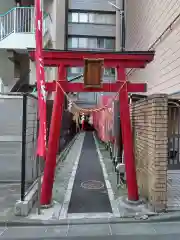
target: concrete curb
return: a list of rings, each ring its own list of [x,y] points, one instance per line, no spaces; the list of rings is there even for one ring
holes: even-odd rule
[[[32,185],[32,186],[30,190],[25,197],[24,201],[18,200],[15,204],[14,208],[14,212],[15,216],[20,216],[27,217],[29,213],[32,209],[34,205],[37,200],[38,196],[38,180],[36,180]],[[79,134],[76,134],[67,146],[60,155],[58,159],[56,164],[57,164],[61,161],[65,161],[64,160],[69,152],[78,135]],[[41,177],[41,182],[43,178],[44,177]]]
[[[26,226],[43,226],[70,225],[79,225],[98,224],[118,224],[137,223],[151,223],[170,222],[175,222],[180,221],[180,215],[178,216],[169,216],[167,217],[163,216],[159,216],[155,218],[150,218],[146,220],[137,220],[133,218],[122,218],[102,219],[75,219],[67,220],[69,219],[57,220],[45,220],[47,221],[39,220],[23,220],[5,221],[0,221],[0,226],[12,227],[16,227],[21,226],[21,227]]]

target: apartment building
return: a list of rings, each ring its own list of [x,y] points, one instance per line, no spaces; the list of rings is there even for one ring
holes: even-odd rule
[[[29,91],[29,83],[31,78],[35,80],[35,67],[30,61],[27,52],[27,48],[35,48],[35,33],[34,10],[34,0],[22,0],[17,4],[18,1],[14,0],[1,0],[0,9],[0,91],[4,92]],[[44,46],[46,46],[50,40],[50,34],[48,34],[48,21],[50,22],[48,14],[44,12],[43,27],[43,36]]]
[[[120,50],[120,15],[113,6],[108,3],[108,0],[49,0],[44,0],[43,3],[44,14],[43,25],[43,34],[44,48],[65,49],[94,51],[92,50],[107,51]],[[0,90],[5,92],[14,91],[22,91],[27,90],[26,86],[32,86],[35,84],[36,78],[35,64],[30,61],[27,54],[27,48],[35,48],[35,34],[34,11],[34,0],[20,0],[21,5],[17,7],[16,0],[1,0],[0,11],[0,17],[1,21],[0,30],[0,86],[1,86]],[[78,100],[82,105],[88,101],[88,104],[95,104],[97,97],[96,93],[80,93],[78,96]],[[115,69],[104,69],[104,81],[114,81],[115,77]],[[75,67],[67,69],[69,79],[82,73],[82,68]],[[46,80],[51,80],[56,78],[56,70],[52,68],[46,68]],[[115,3],[119,6],[121,5],[121,0],[113,0],[110,2]]]
[[[107,0],[86,0],[82,1],[78,0],[61,0],[60,2],[56,1],[52,1],[50,6],[49,1],[45,1],[44,8],[52,15],[53,27],[56,27],[53,43],[54,47],[60,49],[81,50],[94,51],[92,50],[107,51],[114,51],[116,48],[116,10],[109,4]],[[95,105],[97,96],[96,93],[79,93],[77,102],[82,105],[86,103]],[[115,69],[105,69],[104,74],[104,81],[114,81],[115,77]],[[67,69],[69,78],[82,74],[83,68],[74,67]],[[117,29],[120,30],[120,24]],[[119,5],[120,1],[117,1]],[[118,14],[120,19],[119,12]],[[81,79],[78,81],[82,81]]]
[[[148,83],[148,94],[157,93],[165,93],[176,96],[179,95],[180,89],[180,23],[179,25],[180,4],[179,0],[140,0],[136,1],[130,0],[126,0],[127,18],[127,41],[126,50],[155,50],[155,60],[147,66],[144,70],[129,71],[129,80],[134,81],[142,81]]]

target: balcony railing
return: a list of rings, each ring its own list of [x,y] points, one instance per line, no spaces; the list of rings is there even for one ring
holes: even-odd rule
[[[0,41],[7,37],[8,36],[13,33],[34,33],[35,31],[35,14],[34,16],[35,11],[34,7],[17,7],[10,10],[4,14],[0,15]],[[43,25],[43,35],[45,35],[48,29],[48,14],[44,14]]]

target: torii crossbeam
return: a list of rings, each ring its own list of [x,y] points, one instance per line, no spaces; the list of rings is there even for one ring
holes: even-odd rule
[[[133,145],[133,140],[131,126],[130,114],[128,102],[128,92],[146,92],[146,83],[128,83],[126,77],[126,68],[145,68],[146,64],[152,61],[154,57],[154,51],[142,52],[114,52],[70,51],[65,51],[49,49],[50,50],[43,50],[44,66],[51,66],[58,67],[58,82],[61,86],[61,88],[57,86],[56,80],[45,84],[48,92],[56,91],[54,100],[52,116],[49,137],[47,156],[46,158],[44,174],[41,197],[41,204],[46,205],[51,203],[52,192],[56,162],[56,155],[58,148],[63,110],[64,96],[62,89],[66,92],[117,92],[122,87],[119,97],[120,105],[120,110],[122,133],[124,147],[124,151],[126,175],[128,191],[128,199],[132,201],[137,201],[139,197],[138,192]],[[117,79],[115,83],[103,83],[101,88],[85,88],[82,83],[69,83],[67,80],[66,71],[66,67],[79,67],[84,65],[84,59],[104,59],[104,67],[117,68]],[[35,61],[35,49],[28,49],[32,61]]]

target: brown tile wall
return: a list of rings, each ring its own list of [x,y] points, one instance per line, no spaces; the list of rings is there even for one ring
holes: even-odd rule
[[[167,198],[167,148],[168,138],[167,134],[168,126],[168,100],[167,95],[162,94],[150,95],[147,99],[141,100],[131,105],[131,113],[135,147],[135,156],[137,171],[137,176],[139,189],[141,196],[147,198],[154,210],[158,211],[166,208]]]

